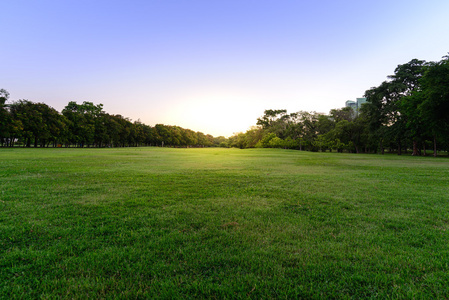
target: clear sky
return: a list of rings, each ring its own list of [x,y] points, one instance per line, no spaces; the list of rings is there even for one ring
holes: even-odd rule
[[[176,125],[216,136],[246,131],[266,109],[287,109],[289,113],[301,110],[328,113],[330,109],[343,107],[345,101],[361,97],[367,89],[380,84],[399,65],[415,58],[431,61],[438,61],[449,52],[449,0],[298,0],[294,1],[272,0],[147,0],[143,1],[85,0],[5,0],[0,2],[0,87],[10,91],[11,100],[25,99],[35,102],[43,102],[61,111],[69,101],[102,103],[106,112],[125,116],[152,126],[158,123]]]

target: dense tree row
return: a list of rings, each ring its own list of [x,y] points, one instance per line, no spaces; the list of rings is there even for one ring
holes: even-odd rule
[[[158,124],[153,127],[144,124],[138,121],[133,122],[129,119],[119,115],[111,115],[104,112],[102,104],[96,105],[90,102],[79,104],[70,101],[61,113],[43,103],[36,103],[26,100],[20,100],[6,105],[9,95],[3,88],[0,92],[0,146],[5,147],[12,147],[17,144],[26,147],[70,146],[83,147],[112,147],[135,146],[166,146],[185,147],[189,146],[204,147],[218,145],[225,138],[215,138],[209,135],[176,126],[170,126]]]
[[[134,122],[119,115],[110,115],[104,112],[101,104],[70,102],[60,113],[45,104],[21,100],[6,105],[9,95],[6,90],[0,90],[0,145],[11,147],[18,144],[28,147],[42,147],[63,145],[80,147],[163,146],[220,146],[244,148],[261,147],[283,148],[314,151],[333,150],[337,151],[383,153],[387,149],[391,152],[395,151],[399,154],[409,150],[415,155],[425,155],[428,148],[432,149],[435,156],[439,150],[449,151],[449,57],[444,57],[440,62],[430,62],[414,59],[397,67],[392,75],[378,86],[367,90],[365,94],[367,101],[356,114],[351,108],[334,109],[327,115],[314,112],[301,111],[288,114],[286,110],[266,110],[263,116],[257,119],[257,125],[246,132],[237,134],[227,139],[223,137],[215,138],[209,135],[176,126],[156,125],[152,127],[139,122]]]
[[[316,113],[300,112],[288,114],[286,110],[266,110],[264,115],[257,120],[257,126],[244,133],[240,133],[230,138],[228,143],[232,146],[241,148],[258,147],[276,147],[314,151],[323,150],[332,150],[354,152],[380,152],[384,154],[384,150],[395,151],[399,154],[411,149],[413,155],[426,155],[426,149],[431,148],[435,156],[439,150],[449,151],[449,57],[444,57],[440,62],[430,62],[414,59],[407,63],[398,66],[393,75],[379,85],[366,91],[367,103],[362,106],[358,115],[350,108],[334,109],[327,115]]]

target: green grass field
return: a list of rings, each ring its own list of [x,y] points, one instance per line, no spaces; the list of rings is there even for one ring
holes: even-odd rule
[[[269,149],[195,149],[127,148],[123,149],[0,149],[0,297],[4,299],[25,298],[51,299],[56,298],[92,299],[105,298],[231,298],[235,299],[350,298],[405,298],[410,299],[449,298],[449,158],[315,153]]]

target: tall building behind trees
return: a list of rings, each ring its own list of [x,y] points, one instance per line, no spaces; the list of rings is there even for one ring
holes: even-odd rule
[[[363,104],[367,102],[366,98],[364,97],[360,97],[362,98],[356,98],[356,101],[348,100],[345,103],[345,107],[349,107],[354,111],[354,115],[357,117],[361,111],[361,108]]]

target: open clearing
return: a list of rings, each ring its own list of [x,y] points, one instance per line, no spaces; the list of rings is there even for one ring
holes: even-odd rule
[[[449,158],[318,153],[270,149],[199,149],[123,148],[119,149],[0,149],[0,297],[5,299],[18,298],[244,298],[449,298]]]

